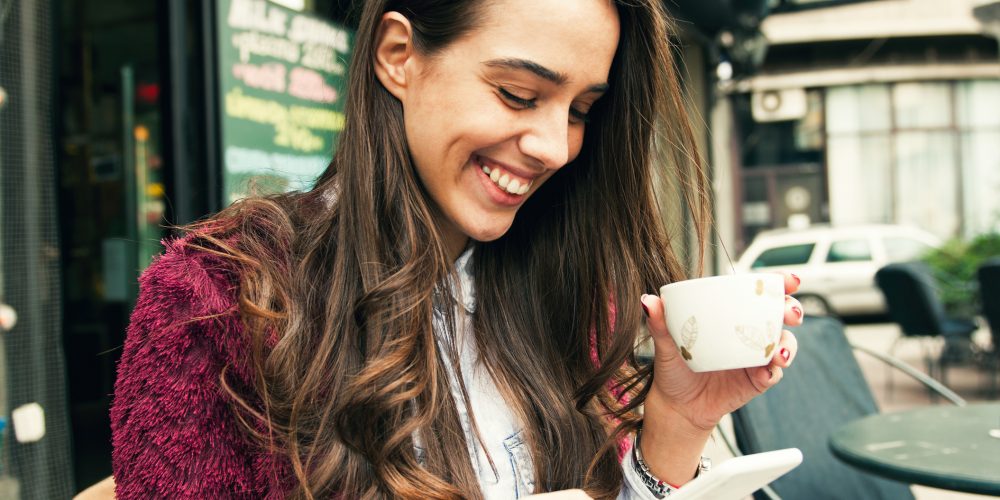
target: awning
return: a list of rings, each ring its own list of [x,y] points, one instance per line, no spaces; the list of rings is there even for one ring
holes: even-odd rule
[[[976,7],[990,3],[996,0],[881,0],[879,1],[863,2],[797,12],[769,15],[762,23],[761,30],[771,45],[791,44],[841,40],[958,35],[985,35],[983,26],[974,16],[972,11]]]

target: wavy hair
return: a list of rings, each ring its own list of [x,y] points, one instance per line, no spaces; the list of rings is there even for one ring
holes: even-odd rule
[[[333,160],[311,191],[242,200],[192,228],[197,246],[228,258],[239,272],[239,305],[251,348],[252,387],[237,387],[223,371],[222,382],[244,427],[267,450],[285,456],[295,477],[291,498],[482,498],[443,363],[457,358],[455,346],[437,340],[431,318],[449,296],[446,282],[454,271],[435,221],[435,211],[410,162],[400,103],[378,82],[373,68],[377,29],[383,12],[398,11],[411,20],[417,50],[431,55],[471,30],[483,16],[485,1],[371,0],[364,2],[349,74],[345,125]],[[701,243],[709,220],[705,180],[683,103],[670,47],[668,22],[658,0],[615,0],[622,30],[609,77],[610,91],[592,107],[580,156],[548,180],[520,209],[509,232],[495,241],[475,243],[473,266],[479,307],[471,320],[480,357],[521,424],[532,454],[538,492],[583,487],[596,497],[614,497],[622,484],[616,440],[636,428],[652,372],[637,365],[633,351],[642,324],[634,295],[681,278],[685,271],[663,227],[656,192],[682,194],[664,201],[676,209],[687,208]],[[416,458],[414,436],[426,452],[421,461]],[[675,188],[655,189],[663,181]]]

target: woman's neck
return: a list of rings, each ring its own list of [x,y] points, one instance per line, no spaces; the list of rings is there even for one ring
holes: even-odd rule
[[[451,221],[439,211],[435,211],[435,217],[442,240],[450,262],[454,263],[466,248],[470,239],[455,223]]]
[[[455,230],[456,231],[449,231],[444,233],[444,239],[445,247],[451,262],[455,262],[465,249],[469,242],[469,237],[459,231]]]

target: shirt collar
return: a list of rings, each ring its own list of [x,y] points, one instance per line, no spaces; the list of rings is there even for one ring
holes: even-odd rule
[[[459,299],[466,311],[471,314],[475,312],[476,306],[476,301],[474,283],[472,272],[472,266],[473,246],[470,245],[459,257],[455,263],[456,272],[458,279],[457,283],[452,279],[452,292],[456,299]]]

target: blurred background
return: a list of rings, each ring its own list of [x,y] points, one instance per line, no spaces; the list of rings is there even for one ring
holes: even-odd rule
[[[326,166],[343,123],[341,96],[353,40],[351,0],[0,0],[0,305],[0,498],[66,498],[111,473],[108,409],[128,315],[138,292],[136,278],[178,226],[192,222],[249,193],[304,188]],[[985,352],[994,352],[974,278],[979,265],[1000,254],[1000,2],[992,0],[664,0],[677,21],[675,47],[712,184],[716,229],[706,272],[798,266],[800,275],[824,286],[812,291],[809,312],[847,318],[850,332],[886,350],[901,333],[873,279],[876,270],[893,261],[923,260],[949,313],[977,318],[977,341]],[[663,213],[689,250],[695,243],[683,213]],[[980,391],[980,368],[968,367],[967,395],[986,400],[997,396]],[[913,405],[932,403],[917,390]]]

